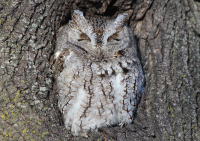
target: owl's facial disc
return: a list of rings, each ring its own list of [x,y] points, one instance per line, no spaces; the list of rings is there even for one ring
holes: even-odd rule
[[[126,48],[129,43],[130,38],[129,40],[128,36],[125,37],[123,36],[129,34],[126,28],[127,14],[124,13],[120,15],[115,19],[114,19],[99,17],[89,19],[84,17],[82,12],[78,10],[75,10],[72,16],[72,25],[76,28],[73,28],[71,33],[68,33],[70,39],[69,40],[70,42],[83,50],[88,54],[99,60],[104,60],[104,59],[116,57],[116,53],[120,50],[122,50]],[[101,24],[103,20],[104,24]]]

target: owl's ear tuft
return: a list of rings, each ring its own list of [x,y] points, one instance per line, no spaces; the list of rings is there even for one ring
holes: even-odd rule
[[[117,29],[125,25],[126,25],[127,21],[128,21],[129,17],[128,13],[124,13],[119,15],[118,15],[114,22],[114,24]]]
[[[86,20],[84,16],[82,11],[78,10],[74,10],[73,14],[72,15],[72,19],[75,24],[79,25],[81,21],[82,22],[86,22]]]
[[[74,11],[72,15],[72,19],[75,20],[77,20],[81,18],[79,17],[84,17],[83,14],[83,12],[79,10],[74,10]]]

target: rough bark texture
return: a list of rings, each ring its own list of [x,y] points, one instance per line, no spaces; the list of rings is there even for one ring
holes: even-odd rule
[[[18,0],[14,1],[10,0],[2,0],[0,3],[0,140],[69,140],[200,140],[200,1],[188,0],[84,0],[61,0],[57,1],[51,0]],[[60,26],[65,24],[71,19],[71,14],[74,9],[79,9],[87,15],[92,15],[96,14],[110,16],[117,16],[119,13],[126,12],[130,13],[130,20],[129,25],[133,30],[137,40],[142,63],[146,78],[146,87],[139,105],[136,117],[133,124],[123,128],[117,127],[101,129],[99,133],[90,133],[90,137],[86,139],[79,137],[73,137],[64,127],[62,121],[62,117],[57,107],[56,90],[54,85],[53,72],[53,57],[55,45],[56,34]]]

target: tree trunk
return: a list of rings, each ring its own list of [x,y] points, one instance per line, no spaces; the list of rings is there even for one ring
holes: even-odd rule
[[[200,34],[200,1],[188,0],[118,0],[61,0],[57,1],[51,0],[39,0],[35,1],[27,0],[3,0],[0,4],[0,110],[0,140],[36,140],[124,140],[200,140]],[[101,15],[114,17],[123,12],[130,13],[129,25],[132,29],[137,40],[138,48],[146,79],[146,86],[134,120],[132,124],[122,128],[118,127],[106,128],[101,129],[98,133],[91,132],[88,139],[80,137],[74,137],[65,128],[62,121],[62,117],[57,106],[56,89],[53,77],[53,58],[55,46],[56,35],[60,26],[66,24],[71,18],[71,14],[75,9],[79,9],[87,15]]]

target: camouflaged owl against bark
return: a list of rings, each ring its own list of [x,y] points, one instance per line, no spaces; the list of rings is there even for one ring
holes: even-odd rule
[[[89,18],[85,18],[82,12],[78,10],[75,10],[72,16],[72,20],[67,25],[62,27],[58,35],[56,49],[55,60],[56,58],[55,69],[59,72],[56,76],[58,89],[58,105],[63,115],[64,119],[65,127],[75,135],[81,135],[87,137],[88,131],[96,131],[102,127],[114,125],[118,125],[123,126],[131,123],[133,118],[133,114],[141,96],[144,83],[144,77],[141,65],[137,55],[137,51],[136,46],[131,29],[126,26],[127,13],[119,15],[115,20],[108,17],[95,16]]]

